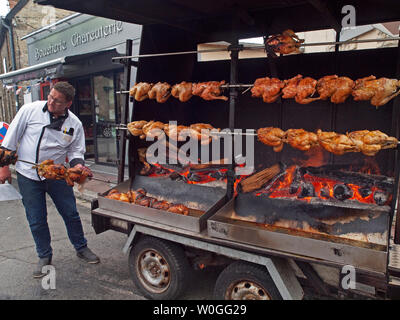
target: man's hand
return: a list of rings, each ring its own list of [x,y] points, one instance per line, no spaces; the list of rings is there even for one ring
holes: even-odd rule
[[[82,164],[78,164],[73,167],[74,169],[76,168],[82,171],[82,173],[86,173],[84,174],[89,177],[93,177],[93,173],[92,172],[88,167],[82,165]]]
[[[10,184],[12,181],[11,172],[8,166],[5,166],[0,168],[0,184],[4,184],[6,181],[7,179]]]

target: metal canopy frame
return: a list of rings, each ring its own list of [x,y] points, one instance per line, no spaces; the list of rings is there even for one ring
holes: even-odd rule
[[[234,0],[204,0],[200,2],[183,0],[135,0],[131,1],[121,0],[35,0],[36,3],[43,5],[52,5],[58,8],[114,19],[136,24],[149,25],[156,24],[172,26],[186,31],[200,38],[204,41],[231,39],[232,17],[237,15],[238,19],[235,27],[235,34],[240,38],[247,38],[279,33],[286,29],[292,29],[296,32],[331,28],[338,29],[344,16],[341,11],[344,5],[352,4],[356,10],[356,24],[360,25],[394,21],[398,20],[400,16],[400,8],[397,0],[354,0],[350,2],[343,0],[289,0],[285,1],[273,0],[252,0],[239,2]]]

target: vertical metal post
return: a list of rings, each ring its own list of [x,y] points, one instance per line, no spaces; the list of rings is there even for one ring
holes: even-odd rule
[[[120,150],[119,159],[118,180],[118,184],[124,181],[125,166],[126,146],[126,138],[127,134],[126,130],[123,130],[120,135]],[[124,73],[123,77],[124,85],[124,90],[129,91],[131,75],[131,69],[132,65],[131,58],[124,59]],[[121,107],[121,124],[128,124],[129,108],[129,95],[123,95]],[[125,56],[132,56],[132,48],[133,42],[130,38],[126,42],[126,49]]]
[[[399,184],[400,176],[399,149],[398,147],[395,151],[394,160],[394,167],[395,181],[393,193],[392,208],[391,216],[390,223],[396,213],[395,209],[398,200]],[[400,115],[400,98],[396,97],[393,102],[392,121],[392,130],[391,135],[399,139],[400,137],[399,119]],[[400,244],[400,218],[398,215],[396,218],[396,223],[394,235],[394,244]],[[397,63],[396,78],[398,79],[400,76],[400,41],[399,41],[397,53]],[[391,229],[391,222],[389,228],[389,236]],[[399,208],[397,208],[397,212],[399,212]],[[399,36],[400,34],[400,28],[399,30]]]
[[[231,44],[231,52],[230,83],[233,85],[238,84],[238,61],[239,51],[238,40],[236,37]],[[237,88],[230,87],[229,114],[229,129],[234,131],[235,125],[235,113],[236,105],[238,97],[238,92]],[[228,200],[232,198],[234,194],[235,170],[234,148],[232,144],[232,162],[229,166],[227,174],[227,194]]]

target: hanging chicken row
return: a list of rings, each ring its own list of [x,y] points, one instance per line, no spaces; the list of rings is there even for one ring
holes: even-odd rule
[[[125,193],[119,191],[115,189],[110,190],[105,197],[111,199],[139,205],[156,209],[184,215],[189,215],[189,208],[181,204],[176,204],[170,203],[164,200],[159,200],[155,198],[146,196],[147,191],[142,188],[135,191],[131,190]]]
[[[354,101],[370,100],[371,104],[377,107],[381,106],[385,104],[395,97],[400,94],[400,81],[395,79],[381,78],[377,79],[373,76],[362,78],[355,81],[347,77],[340,77],[336,75],[325,76],[318,80],[308,77],[303,78],[303,75],[298,75],[288,80],[282,80],[267,77],[257,79],[251,91],[253,97],[263,98],[263,102],[271,103],[277,100],[280,96],[284,99],[294,98],[297,103],[303,104],[307,104],[313,101],[330,99],[331,102],[336,104],[343,103],[352,94]],[[316,92],[320,96],[313,97]]]
[[[289,99],[293,98],[298,103],[303,104],[307,104],[317,100],[325,100],[330,99],[331,102],[336,104],[343,103],[351,95],[355,101],[370,100],[371,104],[377,107],[382,106],[400,94],[400,80],[385,78],[383,77],[378,79],[374,76],[365,77],[354,81],[347,77],[335,75],[331,75],[325,76],[317,80],[310,77],[304,77],[300,74],[290,79],[286,80],[266,77],[256,79],[251,89],[252,97],[261,98],[267,103],[273,103],[280,97],[284,99]],[[146,99],[154,99],[160,103],[164,103],[171,95],[182,102],[186,102],[194,95],[199,96],[206,100],[228,100],[227,96],[221,96],[222,90],[222,85],[225,85],[225,81],[213,81],[197,83],[183,82],[172,86],[165,82],[159,82],[155,84],[142,82],[135,84],[128,93],[138,101],[142,101]]]
[[[192,138],[200,141],[202,145],[206,145],[210,143],[212,139],[216,137],[211,134],[220,131],[209,124],[199,123],[188,126],[179,125],[167,124],[157,121],[148,121],[142,120],[140,121],[135,121],[127,124],[127,128],[130,133],[134,136],[138,136],[142,139],[145,139],[147,137],[153,138],[159,134],[159,130],[161,130],[171,139],[178,141],[185,141],[189,135]]]
[[[129,91],[129,95],[133,97],[138,101],[142,101],[146,99],[154,99],[159,103],[165,103],[171,95],[176,98],[177,98],[182,102],[186,102],[194,95],[199,96],[205,100],[222,100],[226,101],[229,99],[225,96],[221,96],[222,91],[221,86],[225,84],[225,81],[213,81],[196,83],[186,82],[184,81],[173,86],[165,82],[159,82],[155,84],[152,83],[140,82],[134,85]]]
[[[397,148],[399,142],[395,137],[390,137],[378,130],[371,131],[367,130],[354,131],[346,134],[341,134],[334,132],[324,132],[318,128],[317,133],[305,131],[304,129],[289,129],[285,132],[279,128],[268,127],[257,129],[257,135],[260,142],[273,147],[274,152],[279,152],[283,149],[283,144],[286,143],[299,150],[306,151],[314,147],[321,146],[327,151],[338,155],[342,155],[349,152],[361,152],[365,155],[369,156],[373,156],[382,149]]]

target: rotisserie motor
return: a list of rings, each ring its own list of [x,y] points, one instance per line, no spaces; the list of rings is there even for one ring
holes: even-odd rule
[[[11,164],[15,164],[18,159],[16,152],[17,151],[6,150],[8,149],[2,148],[0,146],[0,167],[2,167],[7,166]]]
[[[115,189],[111,189],[105,197],[111,199],[122,201],[156,209],[175,213],[185,215],[189,215],[189,208],[181,204],[176,204],[170,203],[164,200],[159,200],[155,198],[146,196],[147,192],[143,189],[139,189],[135,191],[131,190],[125,193],[119,191]]]

